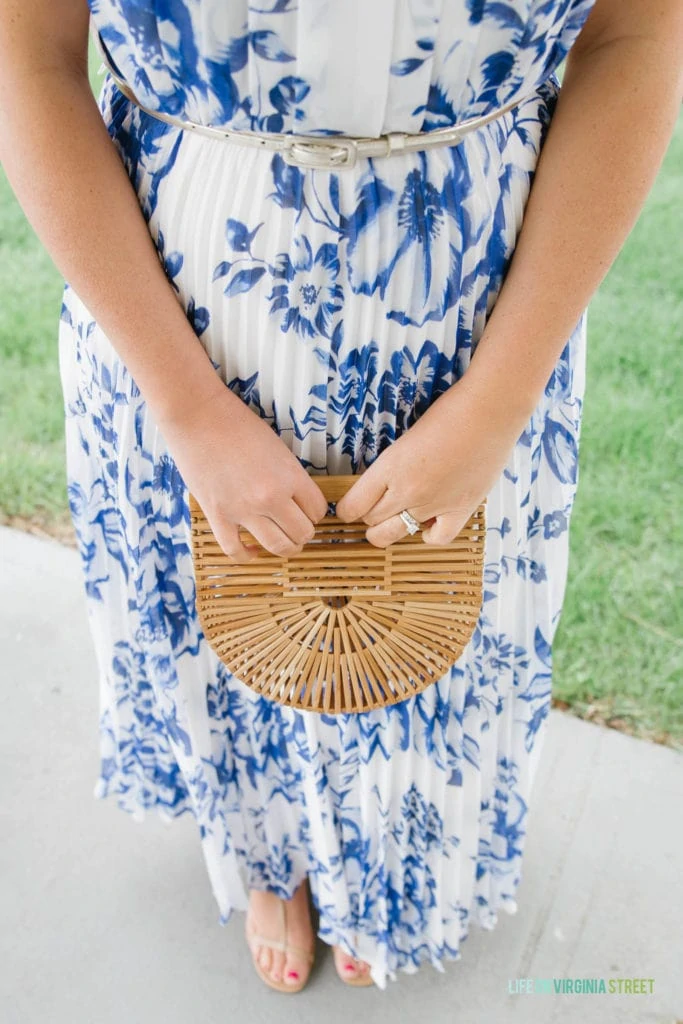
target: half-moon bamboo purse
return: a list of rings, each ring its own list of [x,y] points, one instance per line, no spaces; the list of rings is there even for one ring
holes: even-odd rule
[[[485,498],[452,543],[442,546],[425,545],[419,535],[406,537],[382,550],[366,541],[364,522],[342,523],[331,508],[299,555],[278,558],[262,548],[252,562],[237,565],[222,551],[194,494],[188,495],[198,618],[208,643],[233,674],[259,694],[289,707],[331,714],[361,712],[401,702],[437,681],[458,659],[472,635],[482,607]],[[314,477],[329,504],[334,505],[359,477],[322,475]],[[259,543],[242,527],[239,534],[246,544]]]

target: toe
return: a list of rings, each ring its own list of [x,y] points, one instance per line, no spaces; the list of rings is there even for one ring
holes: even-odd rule
[[[341,952],[339,954],[339,959],[340,967],[344,975],[348,977],[354,977],[358,972],[356,960]]]
[[[299,964],[296,962],[287,962],[284,971],[284,979],[287,984],[294,986],[298,985],[304,976],[304,973]]]
[[[270,969],[270,974],[273,979],[278,982],[282,981],[284,961],[284,953],[280,951],[274,951]]]
[[[351,978],[367,975],[370,969],[370,965],[364,961],[355,959],[344,953],[339,947],[335,947],[335,951],[338,963],[338,969],[342,977]]]
[[[284,973],[284,980],[289,984],[294,986],[298,985],[308,972],[310,968],[310,964],[301,957],[293,953],[288,953],[285,962],[283,971]]]
[[[265,972],[269,972],[270,970],[272,958],[272,952],[270,948],[262,945],[259,950],[258,957],[258,963]]]

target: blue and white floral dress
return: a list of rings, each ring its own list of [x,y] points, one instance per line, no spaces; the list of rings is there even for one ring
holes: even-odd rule
[[[224,382],[274,427],[311,473],[360,472],[464,372],[497,296],[515,245],[537,159],[560,87],[555,71],[581,29],[593,0],[229,0],[90,0],[92,18],[113,62],[144,105],[192,120],[244,130],[362,135],[435,129],[526,96],[523,104],[451,147],[361,161],[335,173],[289,166],[277,155],[182,131],[140,110],[106,75],[98,99],[101,114],[129,175],[171,286]],[[472,921],[492,929],[501,908],[514,911],[527,829],[530,795],[550,705],[552,642],[564,596],[584,382],[586,314],[577,322],[535,411],[488,498],[484,601],[474,636],[453,669],[424,693],[388,709],[330,717],[286,708],[257,696],[226,669],[208,645],[197,620],[186,486],[132,376],[73,288],[65,281],[59,333],[71,512],[79,544],[90,625],[99,665],[101,770],[94,791],[140,819],[152,808],[168,820],[189,810],[195,817],[221,924],[247,905],[248,887],[269,888],[288,899],[307,874],[320,916],[319,936],[370,962],[378,986],[427,961],[440,970],[459,953]]]

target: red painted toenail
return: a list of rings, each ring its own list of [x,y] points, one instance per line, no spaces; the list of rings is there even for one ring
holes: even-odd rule
[[[299,975],[296,971],[288,971],[288,976],[293,978],[298,979]]]
[[[344,966],[346,971],[354,972],[357,970],[356,969],[352,964],[348,963]]]

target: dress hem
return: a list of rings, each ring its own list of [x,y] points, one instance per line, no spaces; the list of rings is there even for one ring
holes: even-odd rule
[[[386,990],[388,980],[396,982],[398,973],[414,974],[424,965],[429,964],[441,973],[445,973],[445,964],[462,960],[462,954],[459,947],[452,947],[445,943],[438,948],[426,940],[393,969],[384,962],[377,964],[376,945],[371,937],[358,929],[354,930],[354,942],[350,941],[350,933],[341,931],[327,921],[317,902],[311,885],[311,897],[319,918],[319,926],[315,937],[328,946],[338,945],[347,955],[370,963],[372,979],[380,989]],[[187,812],[193,813],[188,797],[170,809],[159,800],[143,805],[131,806],[130,798],[133,791],[117,789],[111,779],[107,780],[101,776],[95,784],[93,795],[98,800],[117,797],[117,806],[131,816],[136,823],[142,824],[150,814],[156,813],[167,826]],[[500,891],[492,904],[482,907],[476,901],[469,913],[467,925],[460,935],[459,943],[466,942],[472,925],[491,932],[497,927],[499,910],[513,916],[518,908],[513,893]],[[227,927],[235,912],[246,914],[246,908],[238,906],[237,902],[224,902],[214,890],[213,895],[218,907],[217,923],[221,927]],[[293,873],[287,886],[265,886],[266,891],[276,891],[280,898],[290,899],[308,875],[308,871]],[[513,882],[515,892],[521,879],[518,875]]]

